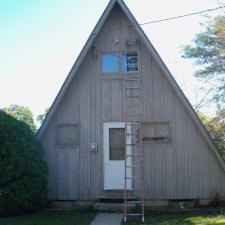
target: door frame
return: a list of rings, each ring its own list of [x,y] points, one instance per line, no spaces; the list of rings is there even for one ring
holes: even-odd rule
[[[104,190],[124,190],[125,172],[125,160],[111,160],[111,162],[110,162],[109,157],[109,129],[112,128],[122,128],[126,129],[125,126],[125,122],[104,122],[103,125],[103,179],[104,181],[103,182]],[[121,188],[111,188],[107,186],[109,186],[107,183],[107,178],[108,174],[106,174],[106,169],[107,163],[113,163],[113,166],[123,167],[123,171],[121,171],[122,178],[123,180],[122,181],[123,185],[121,185]],[[132,190],[132,180],[127,180],[127,188],[128,190]],[[127,168],[126,170],[127,176],[131,176],[132,174],[132,170],[131,168]],[[127,143],[129,143],[129,140],[127,136]],[[132,163],[130,160],[129,164],[131,165]],[[128,152],[131,150],[127,149]]]

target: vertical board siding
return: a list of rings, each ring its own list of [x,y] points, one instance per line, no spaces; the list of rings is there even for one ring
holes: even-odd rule
[[[175,126],[176,144],[175,142],[176,148],[176,161],[177,169],[176,167],[177,173],[177,199],[184,198],[186,198],[187,193],[186,186],[186,177],[185,158],[185,136],[184,129],[185,115],[185,111],[180,102],[179,99],[176,99],[175,104],[175,116],[176,114],[175,123],[176,128]]]
[[[75,199],[79,197],[79,191],[78,193],[79,187],[79,157],[79,150],[77,149],[65,148],[63,149],[57,149],[57,195],[59,200],[66,200]]]
[[[110,83],[110,94],[111,92],[110,99],[110,121],[122,121],[122,101],[121,84],[121,80],[119,79],[117,80],[111,80]]]
[[[209,173],[209,167],[208,154],[208,150],[207,152],[208,147],[204,141],[199,131],[197,136],[198,138],[198,157],[199,163],[198,161],[199,167],[199,182],[200,198],[207,198],[208,195],[209,197],[209,178],[210,180]]]
[[[188,192],[188,197],[191,198],[197,198],[199,194],[198,179],[198,173],[195,172],[198,171],[197,163],[198,165],[197,156],[197,130],[195,126],[192,122],[190,117],[186,111],[186,128],[187,132],[186,133],[187,149],[187,160],[186,158],[187,172]],[[192,131],[193,132],[188,132],[188,131]]]
[[[163,79],[164,87],[164,99],[165,115],[165,119],[166,121],[170,121],[172,144],[167,146],[166,145],[164,149],[165,153],[165,172],[166,170],[165,180],[167,189],[166,190],[166,197],[169,199],[176,199],[177,197],[176,192],[177,194],[177,174],[176,147],[176,140],[175,136],[176,132],[175,126],[176,127],[175,119],[174,114],[175,116],[175,96],[174,92],[167,82]]]
[[[207,144],[177,95],[170,85],[156,62],[140,39],[121,9],[116,5],[111,12],[102,29],[94,42],[93,48],[89,51],[85,59],[62,99],[44,134],[42,141],[45,151],[45,156],[49,169],[49,177],[48,181],[49,191],[48,198],[62,200],[93,200],[99,194],[103,193],[103,169],[104,165],[103,158],[103,123],[107,121],[124,121],[125,78],[136,74],[101,75],[99,70],[100,52],[126,51],[126,40],[138,41],[138,47],[140,71],[139,72],[142,78],[142,121],[170,121],[172,140],[170,144],[144,144],[145,195],[145,199],[176,199],[213,198],[217,193],[225,198],[225,174],[219,165],[217,160]],[[71,124],[80,124],[80,147],[73,149],[58,149],[55,144],[57,129],[58,124]],[[98,147],[97,152],[90,152],[90,146],[91,142],[96,142]]]
[[[141,66],[141,71],[143,75],[142,78],[142,83],[143,87],[142,90],[143,100],[142,102],[143,106],[143,110],[142,114],[143,118],[144,121],[153,120],[153,112],[152,108],[153,104],[153,85],[152,66],[152,58],[148,53],[146,49],[147,48],[141,48],[141,55],[140,57],[145,59],[146,60],[141,60],[140,64]]]

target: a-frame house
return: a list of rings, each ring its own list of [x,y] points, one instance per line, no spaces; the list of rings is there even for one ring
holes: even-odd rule
[[[49,189],[48,198],[52,200],[84,201],[91,202],[104,198],[123,198],[124,180],[124,138],[126,114],[126,82],[130,79],[140,78],[141,120],[142,125],[141,140],[143,146],[144,162],[144,196],[146,204],[166,204],[171,200],[185,200],[197,199],[203,204],[212,200],[217,196],[225,198],[225,165],[221,156],[215,147],[208,133],[197,116],[195,112],[158,54],[141,28],[125,4],[122,0],[111,0],[90,36],[53,103],[44,122],[38,132],[38,137],[42,143],[49,169],[48,184]],[[131,181],[128,188],[131,195],[137,195],[131,191],[133,186]]]

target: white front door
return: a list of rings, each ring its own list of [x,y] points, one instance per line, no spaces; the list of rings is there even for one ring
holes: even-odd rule
[[[125,171],[125,123],[123,122],[105,122],[103,126],[103,138],[104,160],[104,190],[120,190],[124,189]],[[131,180],[128,180],[127,185],[127,189],[131,189]],[[131,169],[127,169],[127,177],[131,177]],[[130,160],[129,165],[131,165],[131,161]],[[129,140],[127,140],[127,143],[129,143]],[[129,148],[128,151],[129,153]]]

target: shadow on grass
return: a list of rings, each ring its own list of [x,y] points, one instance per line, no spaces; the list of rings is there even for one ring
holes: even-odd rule
[[[90,210],[74,211],[55,211],[45,210],[39,212],[21,216],[15,217],[6,217],[0,218],[0,225],[89,225],[91,221],[92,221],[96,214],[95,212]]]

